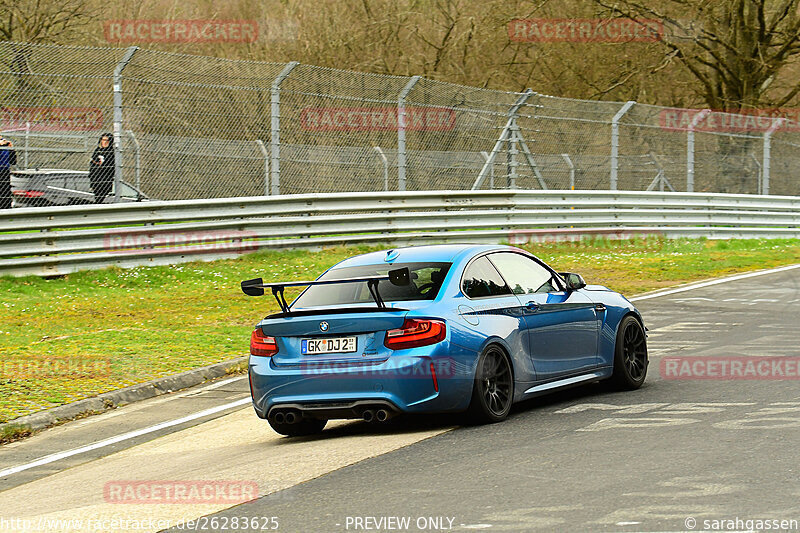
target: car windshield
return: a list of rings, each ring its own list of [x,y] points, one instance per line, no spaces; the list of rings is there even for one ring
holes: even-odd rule
[[[379,294],[385,302],[420,300],[431,300],[436,297],[451,263],[414,262],[416,263],[402,263],[347,267],[331,269],[322,276],[319,280],[328,280],[377,276],[386,276],[390,270],[407,267],[410,272],[410,284],[406,286],[398,286],[391,284],[388,280],[379,282],[378,287]],[[374,302],[366,282],[311,286],[293,302],[292,309]]]

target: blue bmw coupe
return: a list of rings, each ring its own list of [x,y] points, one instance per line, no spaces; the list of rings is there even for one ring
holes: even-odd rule
[[[474,422],[497,422],[506,418],[513,403],[551,390],[604,379],[623,389],[637,389],[644,382],[648,364],[645,327],[640,313],[625,297],[602,286],[587,285],[579,274],[557,272],[525,250],[499,245],[437,245],[394,249],[352,257],[330,268],[315,281],[264,284],[260,278],[242,282],[242,291],[256,297],[271,291],[282,311],[264,318],[251,334],[249,376],[253,405],[258,416],[266,419],[277,433],[293,436],[319,433],[329,419],[358,418],[380,423],[402,413],[466,412]],[[285,287],[307,286],[290,305],[283,297]]]

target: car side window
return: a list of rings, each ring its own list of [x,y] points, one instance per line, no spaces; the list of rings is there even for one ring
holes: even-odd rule
[[[514,295],[552,292],[556,291],[552,273],[537,262],[530,258],[517,253],[502,252],[489,255],[489,258],[509,284]]]
[[[492,296],[507,295],[511,294],[511,290],[500,275],[497,270],[486,257],[480,257],[471,263],[465,271],[462,283],[462,289],[465,295],[471,298],[478,298]]]

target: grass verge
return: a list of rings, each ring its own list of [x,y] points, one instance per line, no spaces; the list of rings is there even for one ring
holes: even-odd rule
[[[30,427],[22,424],[9,424],[1,428],[0,429],[0,444],[2,444],[15,441],[28,436],[32,434]]]
[[[306,250],[257,252],[232,260],[161,267],[148,267],[81,272],[55,279],[25,278],[0,278],[0,422],[78,399],[247,354],[250,330],[258,319],[278,309],[272,297],[248,298],[239,291],[240,280],[260,276],[268,282],[295,279],[312,279],[341,259],[376,248],[362,247],[341,247],[312,252]],[[800,240],[669,240],[650,238],[625,241],[589,240],[572,243],[541,243],[526,247],[558,270],[580,272],[589,283],[601,284],[630,295],[690,281],[800,262]],[[287,300],[298,293],[287,290]]]

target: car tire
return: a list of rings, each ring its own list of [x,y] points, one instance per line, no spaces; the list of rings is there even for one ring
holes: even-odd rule
[[[304,419],[293,424],[279,423],[269,420],[268,421],[273,430],[279,434],[292,437],[299,436],[307,436],[320,433],[324,428],[327,422],[327,419]]]
[[[615,346],[615,352],[612,375],[610,382],[613,387],[619,390],[635,390],[642,386],[645,380],[649,362],[646,343],[646,335],[640,322],[633,315],[627,315],[621,321],[618,329]]]
[[[496,345],[490,345],[480,355],[476,368],[471,401],[467,414],[469,423],[479,424],[499,422],[507,418],[513,402],[514,388],[513,371],[510,359],[504,350]]]

